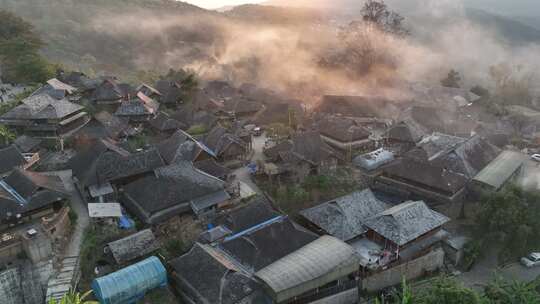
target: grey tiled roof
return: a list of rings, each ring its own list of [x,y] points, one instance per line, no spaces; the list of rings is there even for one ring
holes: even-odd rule
[[[422,200],[415,202],[407,202],[391,208],[367,220],[365,224],[369,229],[373,230],[382,236],[400,246],[402,246],[431,231],[440,227],[449,221],[450,219],[439,213],[430,209]]]
[[[6,173],[12,170],[16,167],[22,166],[26,164],[26,161],[20,151],[16,146],[13,145],[6,148],[0,150],[0,174]]]
[[[225,183],[217,178],[213,177],[194,168],[190,162],[180,162],[176,164],[156,169],[154,176],[148,176],[137,180],[126,185],[124,189],[127,197],[126,203],[135,205],[149,216],[145,220],[149,221],[151,216],[159,212],[164,211],[171,210],[171,215],[191,210],[193,204],[197,209],[201,204],[206,206],[213,205],[224,202],[227,198],[225,194]],[[182,205],[185,206],[181,210],[172,210]],[[152,188],[152,192],[147,190]]]
[[[386,204],[376,198],[370,190],[368,189],[361,191],[357,191],[350,194],[322,204],[312,208],[301,211],[300,214],[316,225],[324,230],[331,235],[345,241],[349,240],[363,234],[366,230],[364,226],[364,221],[388,208]]]
[[[117,263],[122,264],[144,256],[160,248],[159,243],[150,229],[146,229],[123,238],[109,243],[107,245]]]
[[[182,256],[171,261],[170,264],[174,270],[174,275],[183,287],[186,285],[191,294],[195,294],[197,298],[197,302],[204,303],[222,304],[257,303],[265,303],[255,300],[244,303],[244,299],[255,293],[260,292],[260,287],[248,274],[235,267],[233,262],[229,261],[228,258],[217,250],[209,246],[196,243],[189,252]]]
[[[58,100],[46,94],[40,94],[31,96],[23,100],[21,105],[19,105],[2,116],[1,118],[6,119],[28,120],[33,119],[61,119],[67,116],[83,109],[83,107],[74,103],[72,103],[64,99]]]

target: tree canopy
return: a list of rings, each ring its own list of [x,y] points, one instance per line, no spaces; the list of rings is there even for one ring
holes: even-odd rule
[[[532,250],[540,246],[540,240],[538,237],[540,230],[540,193],[533,191],[526,191],[516,186],[511,186],[500,192],[484,196],[481,200],[481,207],[476,219],[477,227],[477,234],[479,238],[495,244],[501,244],[501,249],[500,256],[503,261],[513,259],[527,254]]]
[[[54,67],[50,64],[39,53],[40,48],[45,45],[40,38],[34,31],[33,26],[21,18],[5,11],[0,11],[0,69],[2,72],[0,75],[4,81],[15,83],[38,83],[43,82],[50,78],[54,75]]]

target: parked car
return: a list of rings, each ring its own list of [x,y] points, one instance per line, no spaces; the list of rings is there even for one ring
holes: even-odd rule
[[[522,257],[521,260],[522,265],[523,265],[528,268],[537,267],[535,266],[540,266],[540,252],[533,252],[526,257]]]
[[[540,154],[533,154],[531,157],[531,159],[535,161],[540,162]]]
[[[254,135],[257,136],[261,136],[263,133],[263,129],[261,127],[257,127],[253,129]]]

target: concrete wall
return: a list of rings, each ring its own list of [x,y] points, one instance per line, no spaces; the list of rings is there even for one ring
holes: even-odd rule
[[[23,237],[22,241],[24,250],[25,250],[26,254],[31,261],[35,263],[49,259],[53,253],[51,240],[48,235],[41,231],[39,231],[37,236],[31,237]]]
[[[444,260],[444,251],[439,248],[419,258],[384,271],[375,274],[360,281],[360,289],[365,290],[369,292],[373,292],[381,290],[387,287],[400,284],[403,278],[407,280],[412,280],[421,277],[427,272],[431,272],[436,270],[443,266]]]

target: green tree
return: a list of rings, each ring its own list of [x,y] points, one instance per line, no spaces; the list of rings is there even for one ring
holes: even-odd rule
[[[485,195],[481,200],[481,207],[476,219],[477,227],[477,239],[484,239],[496,244],[501,244],[501,249],[500,256],[503,262],[526,254],[533,249],[540,246],[540,241],[537,237],[540,231],[540,195],[537,191],[526,191],[516,186],[510,186],[501,191],[493,194]]]
[[[2,76],[5,81],[15,83],[38,83],[43,82],[54,76],[55,67],[50,64],[38,53],[40,48],[44,46],[44,44],[38,35],[33,30],[33,26],[22,19],[8,12],[0,11],[0,67],[2,70]]]
[[[415,303],[422,304],[478,304],[482,303],[480,295],[470,289],[464,287],[453,279],[444,276],[439,278],[428,288],[420,292],[415,298]]]
[[[504,304],[508,303],[515,304],[540,304],[540,299],[539,286],[538,282],[527,283],[515,281],[504,281],[500,279],[496,279],[485,288],[485,296],[487,303],[494,304]]]
[[[90,301],[86,300],[92,292],[91,290],[81,295],[80,293],[71,291],[63,296],[60,300],[56,301],[58,300],[51,299],[48,304],[99,304],[99,302],[95,301]]]
[[[4,145],[8,145],[16,139],[16,134],[4,125],[0,125],[0,142],[4,144]]]

